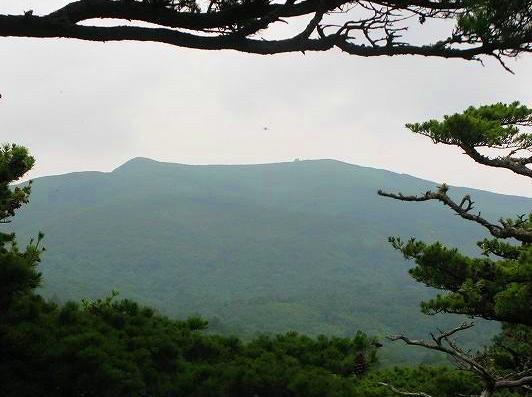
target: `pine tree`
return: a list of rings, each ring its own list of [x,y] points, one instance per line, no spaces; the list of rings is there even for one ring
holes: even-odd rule
[[[455,329],[433,337],[431,342],[413,340],[401,335],[392,338],[406,343],[444,352],[451,356],[460,367],[470,370],[482,380],[485,386],[483,396],[489,396],[498,389],[526,387],[532,384],[532,268],[532,214],[519,214],[515,217],[492,222],[483,217],[481,212],[476,212],[475,204],[469,194],[458,200],[451,198],[448,185],[443,184],[435,191],[429,191],[419,195],[409,195],[379,191],[380,195],[404,201],[418,202],[434,200],[441,202],[461,217],[484,227],[493,236],[478,242],[481,257],[470,257],[439,242],[427,243],[412,238],[405,242],[398,237],[390,237],[390,243],[408,259],[413,260],[416,264],[409,272],[416,280],[442,292],[432,299],[421,304],[422,311],[428,314],[442,313],[455,313],[503,322],[503,332],[496,338],[492,347],[482,354],[473,356],[460,348],[452,338],[457,333],[469,328],[473,325],[465,323]],[[444,117],[444,121],[432,120],[426,122],[406,125],[414,133],[429,137],[434,143],[456,146],[478,163],[488,166],[507,169],[519,175],[532,179],[532,134],[523,130],[532,125],[532,109],[515,102],[511,104],[497,104],[475,108],[471,107],[462,113]]]
[[[36,268],[41,252],[40,245],[43,235],[39,234],[37,240],[32,242],[23,250],[19,249],[14,234],[0,232],[0,281],[0,315],[5,312],[12,301],[16,296],[25,294],[31,291],[39,285],[41,277]],[[11,217],[15,215],[15,211],[28,201],[32,183],[12,188],[10,184],[20,179],[24,174],[30,170],[34,163],[34,159],[30,156],[24,147],[13,145],[5,145],[0,148],[0,223],[9,223]]]

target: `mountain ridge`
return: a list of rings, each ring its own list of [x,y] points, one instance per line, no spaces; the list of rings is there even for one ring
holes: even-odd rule
[[[435,187],[445,182],[438,182],[428,179],[418,177],[408,173],[404,173],[377,167],[361,165],[331,158],[313,159],[307,159],[277,162],[221,164],[217,163],[209,164],[191,164],[156,160],[148,157],[140,156],[136,156],[126,161],[109,171],[86,170],[84,171],[74,171],[56,174],[39,176],[31,179],[38,180],[45,178],[65,177],[66,176],[84,174],[113,174],[140,165],[173,166],[187,168],[193,167],[214,168],[262,167],[302,163],[310,163],[314,164],[321,163],[327,163],[375,171],[398,176],[411,178],[420,182],[426,183],[430,183]],[[515,194],[504,193],[461,185],[456,185],[448,184],[451,189],[460,189],[497,195],[517,198],[532,199],[532,197]]]

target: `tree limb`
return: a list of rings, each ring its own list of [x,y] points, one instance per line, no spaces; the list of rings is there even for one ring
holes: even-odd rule
[[[532,385],[532,376],[526,376],[521,378],[513,380],[500,380],[495,383],[495,387],[498,388],[512,388],[521,387],[527,385]]]
[[[522,242],[528,243],[532,243],[532,231],[525,228],[518,227],[508,224],[503,224],[499,225],[491,223],[481,216],[480,213],[476,214],[471,213],[474,203],[467,194],[459,204],[452,200],[447,193],[449,189],[446,184],[442,184],[436,192],[428,191],[422,195],[404,195],[401,193],[388,193],[381,190],[377,191],[380,196],[387,197],[403,201],[410,201],[421,202],[425,201],[436,200],[451,208],[456,214],[465,219],[478,223],[487,229],[494,237],[506,239],[509,238],[514,238]]]
[[[484,389],[481,396],[488,396],[492,395],[494,391],[506,388],[529,387],[532,383],[532,377],[528,368],[523,371],[509,374],[505,377],[500,377],[491,369],[481,363],[458,346],[454,340],[450,339],[450,336],[473,327],[474,323],[464,323],[459,326],[449,331],[441,331],[438,336],[431,335],[434,343],[411,339],[403,335],[391,336],[387,338],[393,341],[401,340],[408,345],[419,346],[428,349],[445,353],[450,357],[454,359],[457,366],[468,370],[477,375],[484,385]],[[414,393],[403,392],[390,385],[383,383],[379,384],[390,387],[392,391],[402,395],[408,396],[431,397],[425,393],[421,392]]]
[[[467,155],[480,164],[498,168],[504,168],[510,170],[515,173],[523,176],[532,177],[532,169],[528,168],[526,165],[532,163],[532,158],[528,158],[524,159],[520,158],[514,158],[510,156],[491,158],[483,155],[474,148],[466,145],[461,145],[461,147]]]
[[[284,3],[276,3],[266,0],[213,0],[206,10],[193,0],[161,0],[156,2],[152,0],[76,0],[46,15],[38,16],[29,11],[23,15],[0,15],[0,37],[69,38],[101,42],[125,40],[159,42],[181,47],[209,50],[229,49],[256,54],[272,54],[300,51],[326,51],[336,47],[349,54],[367,57],[377,56],[414,55],[454,58],[470,60],[482,55],[499,56],[514,56],[518,53],[531,51],[532,29],[524,29],[519,34],[497,35],[487,40],[465,31],[455,30],[452,35],[434,43],[418,44],[403,43],[398,39],[407,28],[406,21],[414,17],[420,20],[454,18],[469,7],[466,1],[405,0],[385,1],[355,0],[289,0]],[[290,38],[278,40],[252,38],[256,33],[283,19],[304,16],[312,20],[303,32]],[[87,22],[94,19],[106,19],[134,21],[158,25],[154,27],[138,26],[90,26]],[[332,25],[320,25],[322,18],[331,13],[343,13],[347,21],[333,31],[325,32],[325,26],[331,29]],[[361,12],[349,12],[355,8]]]
[[[405,396],[424,397],[432,397],[432,396],[424,392],[408,392],[402,391],[398,389],[392,385],[384,382],[378,382],[378,384],[387,387],[392,391],[397,394]]]
[[[436,337],[433,336],[434,343],[429,343],[422,340],[417,340],[411,339],[403,335],[397,335],[388,337],[389,340],[393,341],[402,340],[406,345],[419,346],[428,349],[445,353],[456,360],[460,366],[464,366],[476,374],[487,382],[494,383],[493,376],[489,371],[460,349],[453,341],[448,337],[456,333],[473,327],[474,323],[463,323],[458,327],[450,331],[442,332],[440,336]]]

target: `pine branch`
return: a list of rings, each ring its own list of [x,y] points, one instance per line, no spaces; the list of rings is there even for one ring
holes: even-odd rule
[[[388,193],[382,190],[377,191],[380,196],[387,197],[402,201],[419,202],[434,200],[441,202],[452,209],[456,214],[465,219],[479,224],[486,228],[494,237],[506,239],[509,238],[514,238],[522,242],[528,243],[532,243],[532,231],[525,228],[515,226],[503,221],[501,225],[493,224],[481,216],[480,212],[476,214],[471,213],[474,203],[468,195],[464,196],[460,203],[453,201],[447,194],[449,187],[445,184],[441,184],[436,192],[428,191],[422,195],[405,195],[401,193]]]
[[[0,15],[0,37],[68,38],[100,42],[125,40],[158,42],[183,47],[210,50],[228,49],[257,54],[273,54],[300,51],[326,51],[336,47],[349,54],[366,57],[404,55],[416,55],[473,60],[482,55],[493,56],[498,58],[512,56],[531,50],[532,32],[529,28],[518,34],[496,35],[488,41],[457,28],[451,35],[435,42],[421,45],[401,41],[402,34],[407,28],[405,22],[413,17],[419,18],[420,23],[428,19],[454,19],[469,6],[467,1],[406,0],[384,1],[340,0],[289,0],[284,3],[276,3],[266,0],[231,1],[225,0],[212,0],[205,10],[193,0],[174,1],[122,0],[76,0],[46,15],[38,16],[29,11],[22,15]],[[313,19],[301,33],[290,38],[280,40],[251,38],[277,22],[287,19],[304,16]],[[112,19],[155,24],[157,27],[135,26],[92,26],[87,24],[93,19]],[[345,23],[335,28],[331,25],[321,24],[322,17],[332,13],[345,14]],[[368,18],[357,18],[357,13],[348,12],[356,7],[372,14]]]
[[[470,371],[478,377],[484,385],[484,389],[481,396],[490,396],[497,390],[508,388],[529,387],[532,383],[532,377],[528,368],[522,371],[509,374],[505,377],[500,377],[488,367],[482,364],[474,357],[467,353],[453,340],[449,338],[455,334],[473,327],[474,323],[464,323],[459,326],[449,331],[440,331],[439,336],[432,335],[433,343],[411,339],[403,335],[391,336],[387,338],[392,341],[396,341],[400,340],[406,343],[407,345],[418,346],[428,349],[445,353],[454,360],[456,365],[460,368]],[[381,385],[390,387],[390,389],[398,394],[408,396],[431,397],[423,392],[404,392],[399,390],[392,386],[385,383],[380,383]]]

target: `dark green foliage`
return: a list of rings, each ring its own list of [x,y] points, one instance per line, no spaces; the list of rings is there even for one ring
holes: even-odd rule
[[[494,250],[501,255],[508,255],[509,259],[494,260],[490,258],[471,258],[460,253],[457,249],[444,247],[440,242],[429,244],[413,239],[404,244],[400,239],[392,238],[392,243],[397,249],[401,250],[406,259],[415,259],[416,266],[408,272],[418,281],[448,293],[438,294],[435,298],[422,303],[422,310],[428,314],[443,312],[464,314],[502,321],[532,325],[532,273],[532,246],[517,247],[504,244],[497,240],[483,241],[480,245],[486,249]]]
[[[494,338],[493,345],[489,347],[482,358],[486,362],[490,362],[502,375],[506,375],[512,372],[519,371],[517,372],[525,371],[530,365],[530,360],[532,356],[532,327],[528,326],[503,323],[502,332]]]
[[[407,127],[415,133],[430,137],[436,143],[441,143],[467,147],[481,147],[521,149],[528,149],[532,147],[532,135],[521,131],[517,126],[532,123],[532,110],[518,102],[510,104],[500,103],[478,107],[469,107],[466,111],[448,116],[444,116],[443,121],[433,120],[421,123],[407,124]]]
[[[0,280],[2,280],[0,287],[0,313],[7,308],[15,297],[26,293],[39,285],[41,277],[40,273],[36,269],[39,259],[40,250],[39,246],[40,238],[35,245],[32,241],[24,251],[20,251],[14,241],[13,236],[0,233],[0,262],[2,265],[0,268]]]
[[[40,250],[39,244],[43,236],[39,234],[38,241],[34,244],[32,240],[24,251],[19,250],[15,240],[15,234],[0,232],[0,322],[3,313],[9,306],[14,298],[30,291],[39,285],[40,275],[36,269],[39,259]],[[32,187],[28,183],[24,186],[10,187],[10,183],[17,181],[32,168],[34,161],[25,148],[14,145],[5,145],[0,148],[0,223],[8,223],[17,209],[27,202]]]
[[[464,12],[459,15],[457,19],[457,29],[456,33],[463,35],[462,39],[466,42],[473,43],[479,40],[487,46],[506,41],[513,41],[517,42],[525,38],[529,38],[532,33],[532,2],[528,0],[464,0],[465,7]],[[507,55],[515,55],[519,51],[508,51]]]
[[[481,385],[471,374],[448,367],[437,367],[422,366],[415,368],[399,367],[383,370],[375,371],[362,379],[357,383],[357,397],[393,397],[398,395],[387,387],[380,385],[381,382],[390,384],[402,391],[417,392],[424,392],[432,396],[443,397],[454,397],[464,395],[472,396],[478,395],[481,389]]]
[[[532,177],[532,169],[528,168],[532,161],[529,153],[532,146],[532,135],[519,127],[532,125],[532,109],[517,102],[509,104],[497,103],[497,104],[478,107],[470,107],[462,113],[444,117],[443,121],[431,120],[423,123],[407,124],[407,127],[415,133],[430,137],[434,143],[440,143],[457,146],[462,149],[464,153],[480,164],[500,168],[505,168],[524,176]],[[491,156],[486,148],[497,149],[502,153],[498,156]]]
[[[34,159],[29,155],[26,148],[14,145],[5,145],[0,147],[0,223],[8,222],[10,217],[14,216],[16,210],[23,204],[27,203],[31,188],[30,185],[16,187],[12,189],[9,184],[18,180],[31,169],[34,163]]]
[[[202,334],[198,328],[205,328],[205,323],[196,318],[180,321],[173,321],[129,300],[114,301],[110,298],[84,304],[68,303],[61,307],[43,301],[40,297],[32,295],[18,301],[4,318],[1,337],[0,378],[5,380],[0,387],[3,396],[127,396],[316,396],[353,396],[353,384],[348,378],[354,376],[357,358],[362,356],[366,366],[359,376],[367,372],[375,362],[375,347],[371,339],[360,333],[351,339],[321,337],[313,339],[293,333],[271,337],[263,336],[246,343],[236,338]]]

